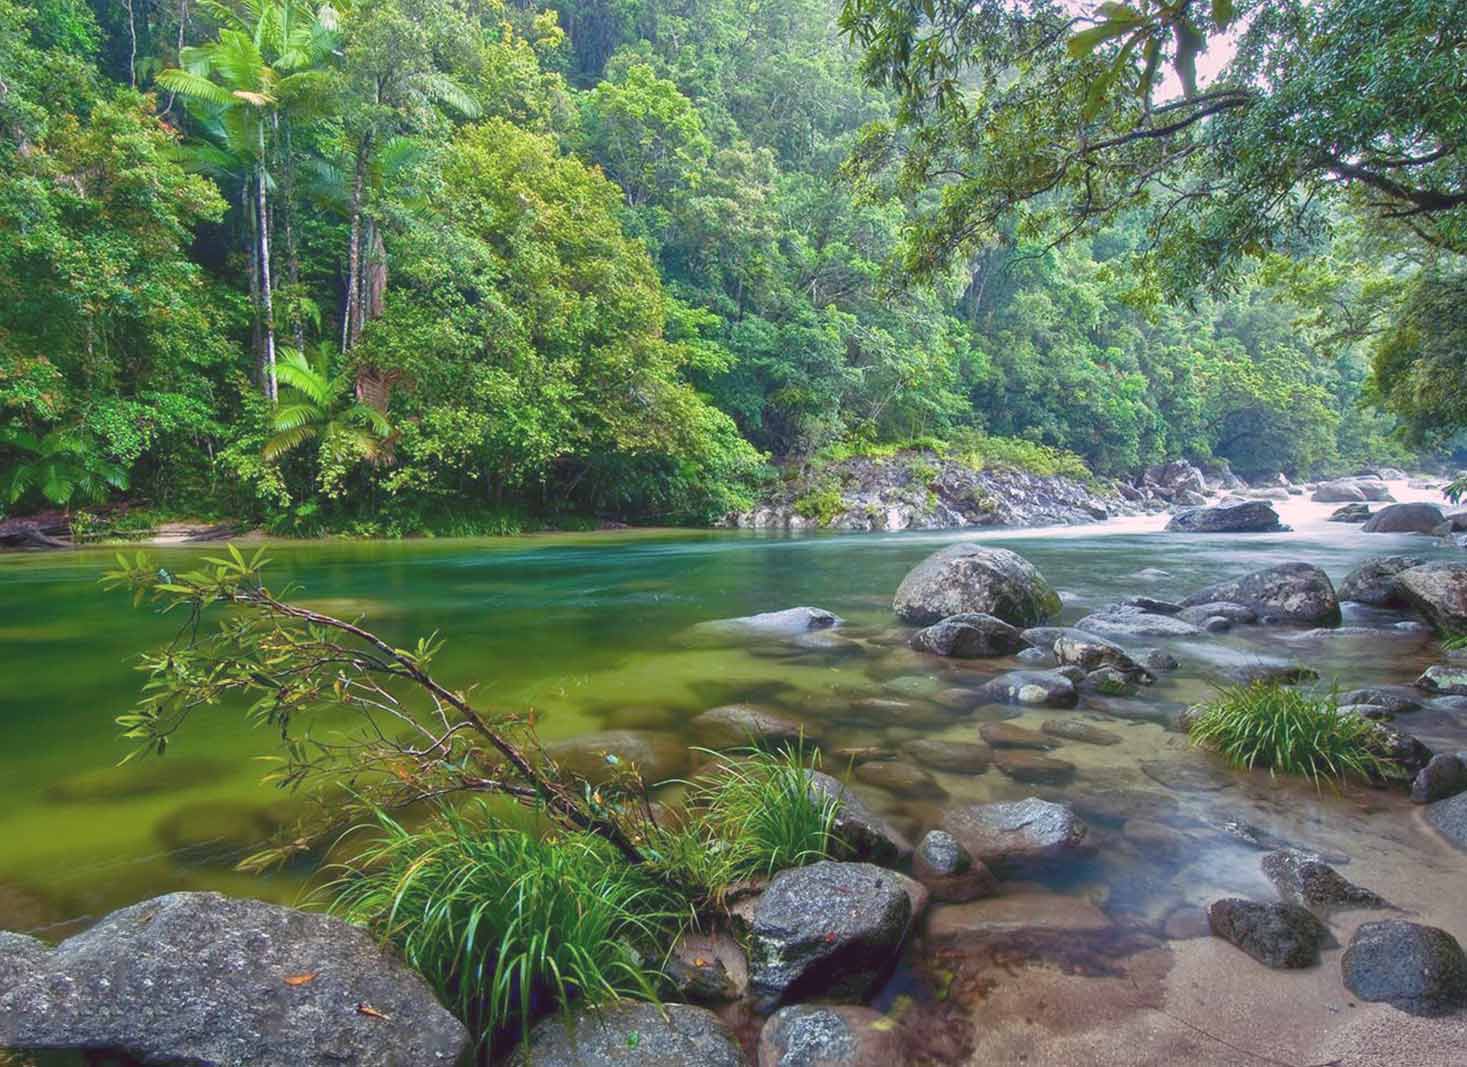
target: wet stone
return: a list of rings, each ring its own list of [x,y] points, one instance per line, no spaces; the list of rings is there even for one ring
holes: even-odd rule
[[[1419,693],[1407,687],[1401,686],[1380,686],[1354,689],[1344,693],[1339,698],[1339,705],[1355,705],[1368,704],[1382,707],[1394,714],[1401,714],[1418,709],[1421,705],[1421,698]]]
[[[783,716],[773,710],[749,704],[732,704],[711,709],[693,718],[690,725],[700,744],[713,748],[730,748],[757,745],[774,747],[801,743],[807,736],[806,727]]]
[[[1026,647],[1027,643],[1016,628],[999,619],[985,613],[963,613],[946,618],[917,632],[911,639],[911,646],[917,650],[947,657],[964,658],[1000,657],[1012,654]]]
[[[1051,719],[1041,724],[1042,733],[1065,740],[1103,746],[1109,746],[1121,743],[1123,739],[1120,735],[1107,731],[1088,723],[1075,719],[1057,720]]]
[[[999,893],[999,881],[984,864],[975,861],[954,837],[942,830],[932,830],[927,833],[919,844],[913,860],[913,874],[931,893],[934,900],[940,903],[963,903]]]
[[[999,723],[984,723],[979,728],[979,734],[983,741],[995,749],[1027,749],[1048,750],[1057,747],[1056,741],[1040,732],[1006,722]]]
[[[1467,695],[1467,667],[1451,665],[1433,665],[1425,670],[1416,681],[1416,686],[1432,695],[1449,695],[1460,696]]]
[[[1129,608],[1118,608],[1108,612],[1093,614],[1077,621],[1076,628],[1102,636],[1117,639],[1130,639],[1154,637],[1186,638],[1200,636],[1202,632],[1199,628],[1175,616],[1151,613]]]
[[[1458,848],[1467,852],[1467,791],[1429,805],[1425,808],[1427,821],[1444,837]]]
[[[1067,860],[1084,854],[1088,847],[1088,826],[1066,806],[1031,797],[1023,801],[971,805],[950,810],[942,816],[941,828],[958,840],[974,859],[991,866],[1025,862]]]
[[[927,770],[912,763],[895,761],[868,762],[860,765],[854,771],[857,780],[900,797],[937,799],[946,796],[947,792]]]
[[[908,741],[902,747],[903,754],[916,762],[932,769],[949,773],[980,774],[987,770],[992,760],[993,750],[988,744],[933,738],[925,738]]]
[[[1316,856],[1297,850],[1286,849],[1271,852],[1261,859],[1262,871],[1286,902],[1321,911],[1339,910],[1351,908],[1381,908],[1391,906],[1375,893],[1350,882]]]
[[[1372,1002],[1385,1002],[1402,1011],[1420,1016],[1439,1016],[1467,1008],[1467,957],[1457,940],[1444,930],[1395,919],[1364,924],[1357,930],[1340,963],[1345,986],[1360,999]]]
[[[1212,903],[1207,910],[1209,926],[1214,935],[1238,947],[1266,966],[1277,969],[1294,969],[1308,967],[1318,962],[1320,950],[1329,940],[1328,930],[1310,911],[1296,905],[1248,901],[1240,898],[1226,898]]]
[[[869,809],[858,797],[835,778],[822,772],[811,770],[806,772],[812,791],[834,799],[837,804],[831,832],[843,857],[889,866],[899,865],[912,855],[912,846],[905,836],[887,821]]]
[[[1173,760],[1147,760],[1140,763],[1141,771],[1154,781],[1168,788],[1183,792],[1211,792],[1227,788],[1232,784],[1224,773],[1201,761],[1194,762],[1177,759]]]
[[[570,1018],[556,1012],[535,1026],[528,1038],[509,1060],[509,1067],[682,1067],[691,1063],[706,1067],[745,1067],[745,1059],[736,1038],[712,1011],[690,1005],[623,1002],[612,1006],[573,1010]]]
[[[1016,671],[1001,675],[988,683],[980,690],[978,702],[1013,705],[1055,707],[1073,707],[1079,699],[1073,681],[1056,671],[1037,672],[1029,671]]]
[[[793,1005],[777,1011],[764,1025],[758,1042],[758,1067],[899,1067],[906,1062],[906,1051],[901,1030],[875,1010],[863,1007],[823,1005]]]
[[[1467,760],[1462,753],[1442,753],[1433,757],[1414,779],[1411,788],[1411,799],[1414,803],[1427,804],[1447,799],[1467,791]]]
[[[1257,614],[1248,606],[1222,601],[1214,601],[1179,609],[1179,617],[1200,627],[1210,618],[1222,618],[1230,623],[1249,624],[1256,622]]]
[[[1004,774],[1014,780],[1025,784],[1062,785],[1072,780],[1078,768],[1069,762],[1030,751],[1004,749],[995,752],[994,766]]]

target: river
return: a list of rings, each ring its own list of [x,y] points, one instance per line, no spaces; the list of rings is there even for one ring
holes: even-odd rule
[[[437,629],[449,642],[435,667],[442,680],[536,712],[548,741],[614,726],[650,727],[682,736],[685,721],[708,707],[739,700],[764,704],[806,721],[828,746],[893,746],[917,736],[975,739],[972,716],[925,717],[921,723],[848,723],[838,709],[865,695],[922,700],[943,687],[1016,666],[1011,660],[944,664],[898,645],[889,601],[904,572],[936,548],[959,539],[1001,544],[1031,559],[1063,596],[1065,623],[1130,593],[1175,599],[1211,581],[1293,559],[1316,563],[1338,581],[1366,555],[1407,552],[1431,558],[1451,554],[1427,537],[1370,534],[1325,520],[1335,507],[1296,497],[1276,505],[1292,533],[1193,535],[1162,532],[1166,515],[1055,529],[787,536],[727,531],[642,531],[461,541],[283,543],[271,547],[270,583],[321,610],[358,617],[397,643]],[[97,586],[110,551],[0,556],[0,926],[61,934],[116,906],[169,890],[208,888],[290,902],[298,899],[306,877],[300,870],[255,879],[229,870],[230,849],[281,800],[256,782],[271,738],[226,709],[207,712],[160,761],[111,770],[123,752],[112,720],[136,695],[136,653],[170,635],[172,624]],[[1268,894],[1251,849],[1202,827],[1240,820],[1280,839],[1349,858],[1348,876],[1467,940],[1467,909],[1459,892],[1467,862],[1438,841],[1401,797],[1358,788],[1318,794],[1305,784],[1226,772],[1159,723],[1158,709],[1179,708],[1206,695],[1225,669],[1254,661],[1302,662],[1322,672],[1325,686],[1411,681],[1434,657],[1434,641],[1343,637],[1305,643],[1276,630],[1243,626],[1231,633],[1168,645],[1182,664],[1135,700],[1093,704],[1079,711],[1126,738],[1116,747],[1067,744],[1057,753],[1080,768],[1072,786],[1021,786],[992,769],[980,776],[936,775],[948,799],[907,800],[858,784],[858,792],[917,836],[949,804],[1040,795],[1077,798],[1093,807],[1153,804],[1183,831],[1151,837],[1103,830],[1100,857],[1068,882],[1034,889],[1094,908],[1117,928],[1175,937],[1175,955],[1156,997],[1174,1006],[1180,975],[1204,982],[1220,965],[1198,947],[1192,914],[1217,894]],[[828,608],[847,620],[837,640],[800,645],[712,643],[691,631],[700,622],[804,604]],[[1054,1020],[1044,1041],[1022,1042],[1031,1020],[989,1028],[991,1062],[1081,1062]],[[1139,770],[1151,760],[1184,761],[1223,782],[1221,789],[1168,791]],[[1467,748],[1467,724],[1438,714],[1409,724],[1433,749]],[[151,552],[172,570],[207,552],[171,547]],[[1299,1036],[1302,1056],[1340,1029],[1323,1004],[1318,1041]],[[1397,500],[1440,498],[1393,483]],[[1054,713],[1032,712],[1014,721],[1032,727]],[[1002,1013],[1003,983],[984,995]],[[1132,969],[1124,971],[1139,997],[1147,985]],[[1326,997],[1325,984],[1285,996]],[[1261,983],[1277,979],[1248,962]],[[217,835],[219,851],[199,849]]]

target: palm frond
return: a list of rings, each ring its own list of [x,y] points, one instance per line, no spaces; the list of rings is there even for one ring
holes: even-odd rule
[[[427,76],[424,81],[424,89],[429,98],[456,111],[464,118],[475,119],[483,113],[477,100],[453,79],[441,73],[435,73]]]
[[[156,84],[187,99],[196,100],[226,108],[235,102],[230,90],[191,70],[174,68],[160,72],[156,79]]]
[[[262,449],[262,458],[268,462],[272,462],[303,444],[307,441],[317,436],[317,428],[313,425],[305,425],[278,433],[267,441]]]
[[[325,413],[319,406],[309,403],[289,403],[280,405],[273,413],[271,419],[271,428],[279,432],[286,432],[312,425],[318,426],[326,420]]]

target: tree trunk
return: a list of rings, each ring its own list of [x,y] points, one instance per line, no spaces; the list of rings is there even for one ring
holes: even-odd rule
[[[349,352],[357,339],[356,323],[359,315],[358,308],[360,297],[360,278],[363,226],[362,202],[367,156],[369,149],[368,141],[364,139],[357,152],[351,197],[351,216],[348,255],[348,275],[346,289],[346,302],[343,316],[341,349],[343,354]]]
[[[277,117],[277,129],[280,133],[283,148],[284,204],[284,228],[286,243],[288,282],[290,293],[289,314],[296,351],[305,352],[304,322],[300,310],[300,262],[293,224],[294,197],[294,166],[289,121],[281,131]]]
[[[260,130],[261,162],[257,165],[256,184],[256,201],[258,220],[259,267],[261,299],[264,367],[266,379],[265,394],[273,406],[277,398],[276,359],[270,255],[269,218],[265,171],[263,162],[264,144],[263,125]]]

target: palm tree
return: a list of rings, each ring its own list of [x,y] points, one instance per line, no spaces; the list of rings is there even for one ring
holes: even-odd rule
[[[239,10],[215,0],[201,0],[201,4],[222,26],[215,41],[181,51],[181,67],[162,71],[156,83],[182,97],[209,144],[191,153],[198,168],[239,176],[241,207],[246,210],[251,238],[251,292],[256,302],[261,385],[272,403],[277,399],[277,365],[271,249],[272,212],[270,198],[277,184],[271,167],[283,157],[288,174],[289,121],[322,111],[330,84],[323,66],[335,50],[337,17],[335,9],[325,4],[312,13],[296,0],[243,0]],[[287,201],[287,233],[291,228]]]
[[[74,429],[58,427],[41,436],[19,428],[0,429],[0,443],[25,455],[0,476],[0,490],[6,504],[15,504],[34,490],[57,507],[68,508],[73,502],[98,503],[104,502],[112,490],[126,490],[130,482],[125,467],[106,459],[91,447],[86,437]]]
[[[332,349],[328,343],[318,344],[311,359],[298,350],[285,349],[278,367],[279,380],[286,386],[287,393],[271,416],[272,436],[262,448],[262,457],[271,463],[310,441],[318,441],[323,451],[355,456],[360,460],[378,462],[388,457],[395,434],[385,413],[356,398],[354,376],[350,371],[331,372]]]

